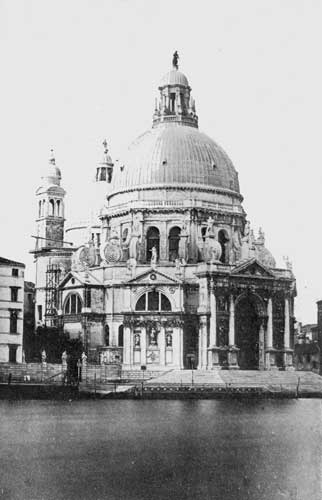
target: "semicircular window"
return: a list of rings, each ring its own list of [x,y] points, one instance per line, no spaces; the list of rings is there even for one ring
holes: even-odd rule
[[[171,311],[171,304],[169,300],[163,293],[156,291],[152,291],[144,294],[139,298],[136,304],[135,311]]]
[[[82,306],[82,302],[79,295],[74,293],[69,295],[65,303],[64,312],[66,314],[77,314],[81,313]]]

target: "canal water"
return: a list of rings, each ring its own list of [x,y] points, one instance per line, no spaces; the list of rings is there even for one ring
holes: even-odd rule
[[[322,402],[318,400],[237,400],[135,401],[131,400],[71,401],[0,401],[0,499],[43,500],[77,499],[102,500],[204,499],[219,500],[322,500]]]

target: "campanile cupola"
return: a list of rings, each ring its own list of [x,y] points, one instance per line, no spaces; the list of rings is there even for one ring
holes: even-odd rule
[[[191,89],[187,78],[179,69],[178,61],[179,57],[177,51],[174,52],[172,63],[172,69],[162,78],[158,88],[160,93],[159,97],[156,101],[155,111],[153,117],[153,127],[157,126],[161,123],[175,123],[182,124],[198,128],[198,119],[195,108],[195,102],[191,95]]]

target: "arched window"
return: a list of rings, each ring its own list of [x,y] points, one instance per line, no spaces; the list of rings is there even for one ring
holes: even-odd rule
[[[205,242],[206,237],[207,227],[203,227],[202,226],[201,231],[202,240]]]
[[[152,256],[152,248],[155,247],[157,253],[157,257],[159,257],[159,247],[160,237],[159,230],[155,227],[151,227],[148,229],[147,236],[147,260],[150,261]]]
[[[148,292],[142,295],[138,300],[136,304],[135,311],[171,311],[171,304],[169,300],[163,293],[156,291],[151,291],[153,292]]]
[[[39,209],[38,216],[41,217],[42,213],[42,201],[39,201]]]
[[[178,258],[179,252],[180,233],[181,231],[179,227],[172,227],[169,233],[169,259],[170,261],[174,261]]]
[[[109,326],[106,324],[104,328],[105,338],[105,345],[108,346],[110,345],[110,337]]]
[[[61,208],[61,204],[60,200],[57,200],[56,204],[57,212],[56,210],[57,216],[61,216],[60,210]]]
[[[52,200],[49,200],[49,209],[50,207],[49,214],[50,216],[54,216],[55,214],[55,205],[54,200],[50,199]]]
[[[43,200],[42,205],[42,212],[41,213],[43,217],[45,214],[45,206],[46,202],[47,201]]]
[[[118,345],[119,347],[123,347],[124,345],[124,329],[123,325],[120,325],[118,331]]]
[[[228,261],[228,251],[227,244],[229,240],[229,239],[225,230],[220,230],[218,233],[218,240],[220,244],[222,249],[222,253],[220,259],[221,262],[223,263],[227,263]]]
[[[64,312],[66,314],[77,314],[81,313],[82,306],[82,302],[79,295],[74,293],[74,294],[69,295],[65,303]]]

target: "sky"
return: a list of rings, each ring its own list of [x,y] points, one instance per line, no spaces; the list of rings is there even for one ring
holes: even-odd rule
[[[107,139],[112,157],[115,161],[135,138],[150,127],[159,79],[170,69],[173,51],[178,49],[180,68],[188,77],[196,103],[200,130],[205,132],[225,149],[238,171],[244,207],[255,233],[262,226],[266,236],[266,245],[276,258],[278,267],[284,267],[283,256],[289,256],[297,282],[296,317],[304,323],[316,322],[316,300],[322,299],[320,213],[322,186],[321,158],[322,80],[321,58],[322,36],[321,24],[322,0],[103,0],[0,0],[0,48],[1,66],[0,93],[0,161],[1,183],[0,212],[1,256],[26,263],[26,279],[34,280],[33,257],[29,252],[34,246],[36,208],[35,191],[47,166],[50,148],[54,148],[57,164],[63,173],[62,185],[67,190],[66,213],[68,221],[84,219],[90,209],[90,189],[96,166],[102,155],[102,140]]]

